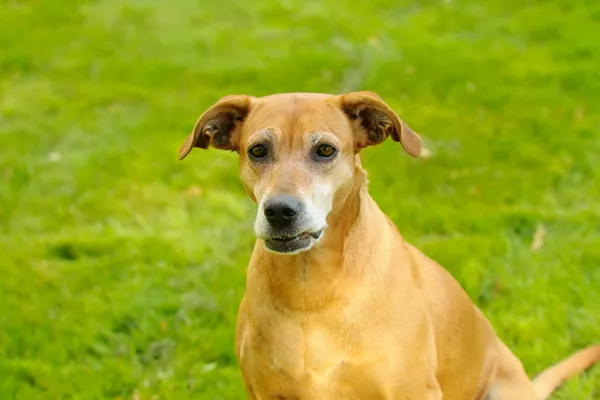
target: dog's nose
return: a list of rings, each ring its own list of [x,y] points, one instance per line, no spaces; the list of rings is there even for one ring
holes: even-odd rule
[[[270,225],[276,229],[281,229],[293,223],[300,211],[301,205],[300,201],[294,197],[289,195],[277,195],[266,201],[264,208],[264,214]]]

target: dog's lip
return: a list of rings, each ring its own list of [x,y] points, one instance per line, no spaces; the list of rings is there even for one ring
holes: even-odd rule
[[[293,241],[297,239],[304,238],[312,237],[314,239],[319,239],[323,231],[323,229],[319,229],[321,230],[310,232],[311,231],[304,232],[298,235],[294,236],[286,236],[272,237],[266,240],[268,240],[284,243]]]

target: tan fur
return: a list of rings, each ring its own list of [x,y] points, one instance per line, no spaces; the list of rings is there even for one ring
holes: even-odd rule
[[[353,399],[482,400],[544,399],[565,379],[581,371],[600,359],[600,345],[581,351],[540,375],[532,384],[519,361],[495,334],[492,326],[448,272],[405,241],[368,193],[366,175],[361,166],[358,153],[361,148],[381,142],[388,136],[399,142],[410,155],[417,156],[421,150],[420,139],[375,93],[359,92],[337,96],[320,94],[283,94],[259,98],[229,95],[205,112],[180,150],[180,158],[184,158],[194,147],[206,148],[210,145],[239,152],[241,180],[250,197],[258,202],[268,193],[280,192],[331,203],[323,236],[311,249],[292,255],[267,251],[261,238],[257,240],[248,268],[246,292],[240,306],[237,327],[236,352],[250,400],[349,400]],[[337,159],[327,166],[315,165],[308,155],[316,131],[340,149]],[[267,165],[259,165],[250,161],[247,153],[250,146],[265,135],[274,143],[274,159]],[[321,187],[332,191],[331,199],[318,193]]]

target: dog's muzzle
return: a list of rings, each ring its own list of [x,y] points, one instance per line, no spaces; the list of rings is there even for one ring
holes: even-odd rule
[[[286,194],[278,194],[265,201],[263,208],[264,217],[268,224],[268,234],[263,237],[265,241],[265,245],[269,250],[280,253],[295,253],[310,248],[314,243],[320,239],[323,229],[310,229],[311,224],[305,208],[303,202],[293,196]]]

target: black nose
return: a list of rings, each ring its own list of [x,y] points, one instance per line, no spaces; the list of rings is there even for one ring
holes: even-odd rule
[[[276,229],[282,229],[292,224],[300,211],[301,205],[300,201],[294,197],[289,195],[278,195],[267,200],[264,206],[264,214],[270,225]]]

